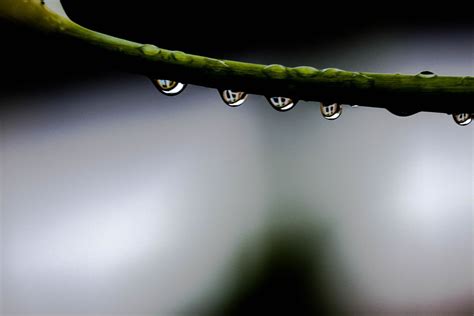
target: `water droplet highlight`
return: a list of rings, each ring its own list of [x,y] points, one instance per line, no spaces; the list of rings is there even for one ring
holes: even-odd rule
[[[323,117],[328,120],[334,120],[338,118],[341,115],[342,111],[342,106],[338,103],[326,104],[321,102],[320,105],[320,110]]]
[[[161,79],[153,79],[152,81],[160,92],[164,94],[169,96],[173,96],[177,95],[183,91],[186,86],[187,85],[176,81]]]
[[[267,99],[273,108],[278,111],[283,112],[287,111],[291,109],[296,105],[297,101],[292,100],[291,98],[285,97],[268,97]]]
[[[471,123],[472,119],[472,114],[466,113],[461,113],[457,114],[453,114],[453,118],[456,123],[461,126],[465,126]]]
[[[327,76],[334,76],[338,75],[342,73],[344,73],[344,71],[340,69],[336,68],[326,68],[322,70],[322,73]]]
[[[228,90],[223,90],[219,91],[221,96],[223,100],[228,106],[235,107],[239,106],[245,102],[248,96],[246,92],[235,91],[227,89]]]

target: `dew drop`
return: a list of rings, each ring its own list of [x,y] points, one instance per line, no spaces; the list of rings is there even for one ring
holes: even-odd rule
[[[326,104],[321,102],[320,107],[321,114],[322,114],[325,119],[330,120],[334,120],[338,118],[341,115],[342,111],[342,106],[338,103]]]
[[[153,79],[152,81],[160,92],[164,94],[169,96],[173,96],[177,95],[183,91],[186,86],[187,85],[176,81],[161,79]]]
[[[235,91],[227,89],[228,90],[223,90],[219,91],[222,98],[224,102],[228,105],[232,107],[236,107],[239,106],[245,102],[248,96],[246,92]]]
[[[326,68],[321,71],[325,74],[323,75],[331,76],[335,76],[341,73],[344,73],[344,71],[340,69],[336,68]]]
[[[424,78],[431,78],[436,77],[436,74],[430,71],[424,71],[420,72],[417,76]]]
[[[267,97],[268,100],[271,105],[275,110],[283,112],[291,109],[296,105],[297,101],[298,100],[294,101],[293,99],[286,97]]]
[[[157,46],[149,44],[144,44],[146,45],[142,45],[140,48],[143,53],[144,54],[148,56],[157,55],[160,50]]]
[[[299,76],[304,78],[317,76],[319,73],[319,72],[316,68],[307,66],[299,66],[291,69]]]
[[[472,119],[472,114],[466,113],[461,113],[457,114],[453,114],[453,118],[456,123],[461,126],[465,126],[471,123]]]
[[[176,61],[185,63],[190,61],[192,59],[191,56],[181,51],[175,51],[171,52],[171,57],[175,59]]]
[[[273,65],[268,65],[263,68],[263,71],[266,76],[271,77],[278,78],[282,79],[286,77],[286,67],[283,66],[278,64],[271,64]]]
[[[411,116],[420,112],[421,111],[417,108],[412,108],[394,107],[387,107],[387,110],[391,113],[398,116],[402,117],[406,117]]]

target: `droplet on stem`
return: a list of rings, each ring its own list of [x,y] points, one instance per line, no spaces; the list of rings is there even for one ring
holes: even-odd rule
[[[436,74],[430,71],[424,70],[426,71],[423,71],[419,73],[418,74],[419,77],[426,78],[431,78],[436,77]]]
[[[144,54],[148,56],[152,56],[158,54],[158,53],[160,50],[157,46],[149,44],[144,44],[146,45],[141,46],[141,48],[140,48],[143,53]]]
[[[457,114],[453,114],[453,118],[456,123],[461,126],[465,126],[471,123],[472,119],[472,114],[466,113],[461,113]]]
[[[160,92],[164,94],[169,96],[173,96],[177,95],[183,91],[186,86],[187,85],[176,81],[161,79],[153,79],[152,81]]]
[[[342,106],[338,103],[326,104],[322,102],[320,104],[320,110],[323,117],[328,120],[334,120],[336,119],[341,115],[342,111]]]
[[[248,96],[246,92],[235,91],[228,89],[226,90],[220,90],[219,92],[223,100],[228,106],[235,107],[239,106],[245,102]]]
[[[391,113],[398,116],[405,117],[411,116],[420,112],[420,111],[418,108],[414,107],[409,108],[399,107],[387,107],[387,110]]]
[[[267,97],[268,100],[272,107],[276,110],[282,112],[287,111],[291,109],[296,105],[297,101],[298,100],[294,101],[293,99],[286,97]]]

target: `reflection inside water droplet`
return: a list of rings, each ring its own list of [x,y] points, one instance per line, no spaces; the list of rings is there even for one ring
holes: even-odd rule
[[[297,101],[293,101],[291,98],[285,97],[268,97],[267,99],[274,109],[278,111],[283,111],[281,112],[287,111],[291,109],[296,105]]]
[[[182,92],[186,86],[187,85],[176,81],[161,79],[152,79],[153,82],[159,91],[166,95],[171,96],[177,95],[178,94]]]
[[[228,105],[232,107],[236,107],[242,104],[246,101],[248,95],[244,92],[235,91],[227,89],[228,90],[222,90],[221,89],[220,94],[224,102]]]
[[[330,120],[334,120],[338,118],[341,115],[342,111],[342,106],[338,103],[326,104],[321,102],[320,107],[321,114],[322,114],[325,119]]]
[[[470,124],[472,120],[472,114],[466,113],[461,113],[457,114],[453,114],[453,118],[456,123],[461,126],[464,126]]]

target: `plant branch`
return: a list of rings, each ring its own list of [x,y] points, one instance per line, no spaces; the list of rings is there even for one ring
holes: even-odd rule
[[[474,113],[474,77],[441,76],[425,72],[416,75],[396,74],[385,74],[345,71],[332,68],[321,70],[306,66],[290,68],[279,65],[264,65],[225,60],[221,60],[158,48],[154,45],[137,43],[114,37],[87,29],[71,21],[58,7],[53,12],[51,3],[59,4],[58,0],[44,3],[40,0],[1,0],[0,5],[0,17],[25,24],[48,33],[58,34],[97,46],[120,59],[132,71],[152,77],[172,80],[219,89],[227,89],[268,96],[285,96],[300,100],[331,102],[386,108],[397,114],[410,114],[422,111],[449,113]]]

